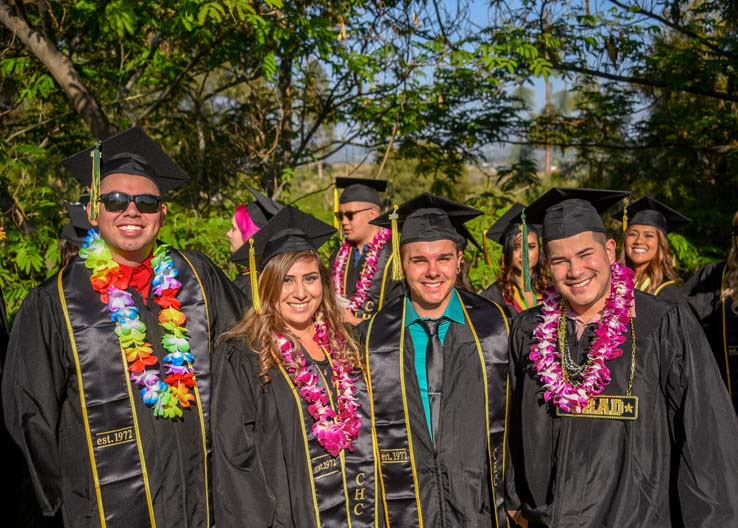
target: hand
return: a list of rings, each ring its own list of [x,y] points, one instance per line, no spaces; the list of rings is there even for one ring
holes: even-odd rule
[[[353,312],[349,308],[344,308],[343,313],[343,321],[352,325],[355,326],[360,323],[362,319],[355,316]]]
[[[528,521],[522,516],[522,511],[518,510],[513,511],[508,509],[507,513],[510,518],[514,521],[516,525],[524,528],[528,528]]]

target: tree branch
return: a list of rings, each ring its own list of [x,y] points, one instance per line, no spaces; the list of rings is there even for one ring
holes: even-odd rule
[[[96,138],[104,139],[112,135],[113,130],[107,118],[95,98],[85,87],[69,57],[60,52],[53,44],[40,33],[32,28],[20,17],[12,13],[9,4],[0,0],[0,22],[4,25],[24,43],[37,59],[42,62],[60,87],[69,98],[75,110],[81,117]]]

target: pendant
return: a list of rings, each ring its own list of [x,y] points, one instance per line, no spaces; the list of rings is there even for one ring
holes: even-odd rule
[[[601,395],[592,397],[584,409],[579,413],[564,410],[556,406],[556,417],[562,417],[601,419],[633,421],[638,419],[638,396],[616,395]]]

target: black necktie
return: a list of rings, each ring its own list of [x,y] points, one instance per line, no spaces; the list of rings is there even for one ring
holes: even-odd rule
[[[419,321],[427,333],[429,338],[426,350],[426,363],[427,387],[431,413],[431,430],[434,443],[437,437],[439,429],[439,424],[442,388],[443,362],[442,345],[438,333],[439,326],[443,318],[435,320],[428,319]]]

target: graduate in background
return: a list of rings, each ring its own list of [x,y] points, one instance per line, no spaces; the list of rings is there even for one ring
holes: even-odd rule
[[[682,300],[678,283],[678,277],[673,265],[667,233],[679,228],[689,223],[691,219],[649,196],[644,196],[611,216],[622,223],[624,236],[619,261],[635,271],[635,285],[637,289],[674,302]]]
[[[471,235],[463,224],[483,212],[425,192],[400,206],[394,236],[399,236],[399,254],[408,289],[406,294],[391,301],[366,324],[360,327],[372,402],[372,415],[378,446],[381,481],[388,525],[402,527],[421,526],[434,527],[473,526],[479,528],[504,527],[506,523],[502,496],[507,375],[507,322],[501,307],[475,294],[454,287],[462,257],[462,240]],[[375,224],[387,228],[394,223],[389,212],[376,219]]]
[[[64,225],[61,231],[59,240],[60,260],[60,268],[67,266],[78,253],[84,242],[89,230],[93,228],[89,221],[87,213],[87,205],[89,202],[89,195],[84,194],[78,202],[64,201],[67,212],[70,221]]]
[[[232,225],[227,234],[230,244],[230,249],[232,253],[231,261],[243,266],[241,272],[234,282],[245,295],[250,307],[252,294],[249,276],[249,239],[273,217],[283,206],[248,185],[247,188],[254,198],[254,202],[237,206],[232,217]]]
[[[8,430],[25,455],[42,512],[49,517],[61,510],[66,527],[208,527],[213,525],[209,476],[211,359],[216,338],[240,316],[242,294],[204,254],[176,250],[155,240],[167,213],[161,194],[188,180],[187,176],[141,128],[133,127],[61,162],[72,174],[91,189],[90,220],[100,234],[91,234],[77,257],[63,270],[29,293],[15,318],[2,380],[2,402]]]
[[[520,214],[524,207],[521,203],[516,203],[489,228],[485,236],[490,240],[497,242],[503,246],[503,252],[500,265],[500,275],[494,283],[480,293],[480,295],[497,303],[504,307],[510,317],[540,303],[540,294],[548,285],[548,281],[540,252],[539,241],[540,225],[527,224],[528,256],[531,290],[526,292],[524,286],[522,232],[522,222]]]
[[[214,475],[216,515],[218,527],[291,527],[300,528],[330,526],[374,527],[383,525],[377,486],[368,396],[362,372],[359,346],[350,336],[330,285],[328,271],[319,259],[318,248],[334,234],[336,229],[292,207],[285,207],[254,236],[257,266],[260,272],[253,298],[260,299],[235,327],[223,336],[217,354],[224,358],[214,378],[213,421],[214,443]]]
[[[709,341],[723,380],[731,396],[734,408],[738,411],[738,212],[732,220],[730,249],[726,260],[707,265],[692,276],[683,286],[681,292],[700,322]]]
[[[392,277],[397,274],[388,259],[391,253],[390,231],[369,223],[381,214],[381,201],[378,193],[385,191],[387,184],[386,180],[375,180],[338,177],[335,182],[336,188],[344,189],[335,205],[337,219],[342,226],[345,239],[332,255],[330,261],[332,284],[340,304],[345,310],[346,321],[352,324],[357,324],[363,319],[367,319],[391,299],[404,293],[404,286],[401,280]]]
[[[667,302],[634,289],[633,272],[615,260],[615,240],[609,239],[599,214],[624,197],[628,192],[553,188],[526,208],[527,221],[541,222],[544,248],[555,288],[544,291],[542,305],[520,314],[514,321],[510,339],[511,388],[508,445],[512,463],[507,469],[506,505],[515,519],[530,527],[584,528],[619,527],[683,527],[738,526],[738,452],[735,448],[738,424],[705,338],[689,309],[680,303]]]

